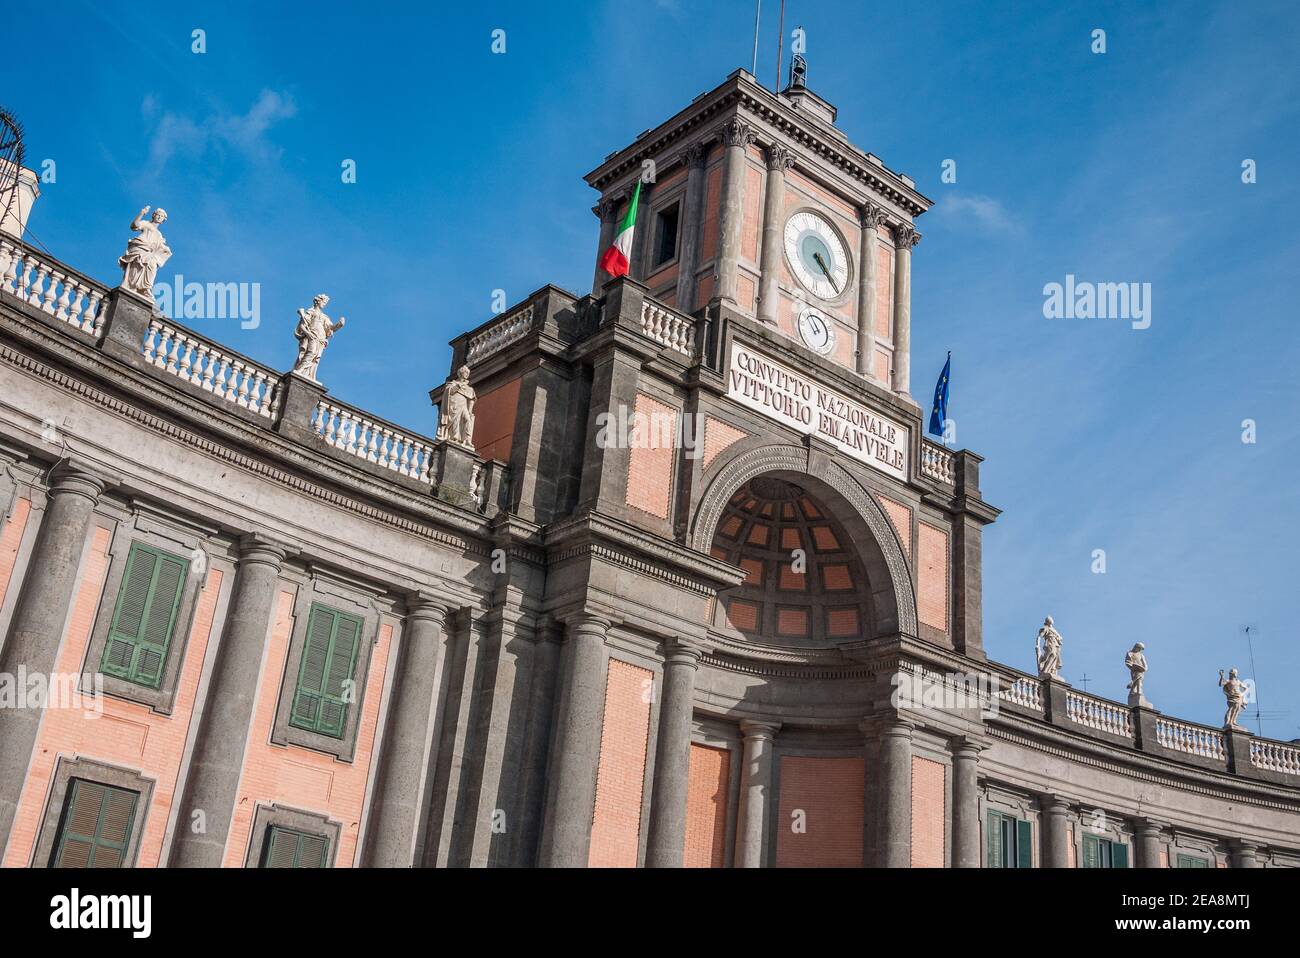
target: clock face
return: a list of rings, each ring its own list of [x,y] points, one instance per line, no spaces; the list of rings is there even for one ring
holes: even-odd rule
[[[849,275],[849,263],[844,245],[838,234],[825,218],[811,211],[799,211],[790,216],[784,228],[784,244],[787,257],[797,279],[812,295],[824,300],[834,300],[846,291]]]
[[[821,354],[828,354],[835,346],[835,335],[833,322],[821,312],[809,306],[800,313],[797,324],[800,337],[808,347]]]

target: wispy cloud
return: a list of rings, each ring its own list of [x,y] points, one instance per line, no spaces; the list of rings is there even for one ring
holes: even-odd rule
[[[276,123],[294,116],[298,110],[292,97],[273,90],[263,90],[245,113],[215,112],[198,119],[184,114],[162,110],[155,96],[149,94],[142,103],[142,112],[147,123],[152,124],[147,175],[152,178],[158,176],[171,160],[179,156],[191,159],[201,158],[209,151],[233,150],[250,160],[267,162],[279,156],[280,150],[272,144],[267,135]]]
[[[971,193],[955,193],[947,196],[936,206],[936,211],[955,224],[967,224],[975,226],[984,231],[1011,234],[1021,233],[1024,225],[998,200],[987,195]]]

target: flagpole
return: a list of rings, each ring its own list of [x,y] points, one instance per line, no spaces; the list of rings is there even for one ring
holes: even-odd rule
[[[756,78],[757,72],[757,57],[758,51],[759,31],[761,8],[761,0],[756,0],[753,49],[751,72]]]
[[[776,78],[774,86],[774,92],[779,92],[780,88],[780,75],[781,71],[784,15],[785,5],[785,0],[781,0],[778,30],[778,45],[776,71]]]

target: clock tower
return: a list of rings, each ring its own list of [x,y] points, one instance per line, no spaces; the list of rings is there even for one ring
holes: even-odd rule
[[[779,94],[762,87],[750,73],[739,69],[713,90],[696,97],[688,107],[605,159],[585,180],[601,194],[595,210],[601,221],[598,255],[610,242],[639,176],[644,182],[629,276],[647,287],[653,297],[685,313],[739,314],[760,321],[796,343],[910,402],[910,251],[920,239],[913,220],[932,205],[908,176],[888,169],[879,158],[854,146],[835,125],[837,109],[805,86],[802,72]],[[597,269],[593,292],[597,292],[610,277]]]

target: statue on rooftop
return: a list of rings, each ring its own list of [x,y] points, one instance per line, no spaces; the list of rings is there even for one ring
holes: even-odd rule
[[[476,393],[469,382],[470,370],[468,365],[461,365],[455,378],[449,379],[444,387],[436,438],[472,448],[472,438],[474,426],[474,412]]]
[[[317,294],[311,307],[298,309],[299,320],[295,332],[299,345],[298,356],[291,371],[313,381],[318,381],[317,374],[319,363],[330,338],[346,324],[343,316],[335,324],[323,310],[330,300],[326,294]]]
[[[139,234],[129,239],[125,253],[119,258],[119,266],[124,272],[122,286],[129,291],[152,301],[152,287],[159,268],[169,259],[172,254],[159,227],[168,218],[165,210],[159,208],[150,213],[150,207],[145,206],[131,223],[131,229]]]
[[[1053,620],[1050,615],[1045,618],[1043,627],[1039,630],[1036,640],[1036,651],[1040,678],[1050,678],[1060,680],[1060,670],[1062,666],[1062,658],[1061,653],[1063,641],[1061,634],[1053,628]]]
[[[1223,689],[1227,702],[1227,709],[1225,713],[1224,724],[1225,729],[1247,730],[1237,722],[1246,704],[1246,698],[1248,689],[1246,683],[1238,678],[1238,672],[1237,668],[1231,668],[1225,680],[1223,669],[1219,669],[1219,677],[1218,684]]]
[[[1149,705],[1143,693],[1143,683],[1145,674],[1148,668],[1143,651],[1145,647],[1143,643],[1139,642],[1126,654],[1125,665],[1130,671],[1131,682],[1127,685],[1130,705]]]

